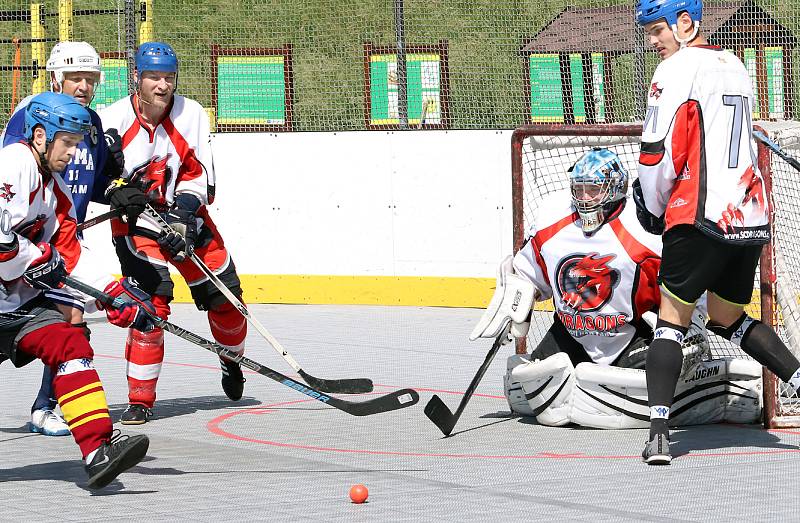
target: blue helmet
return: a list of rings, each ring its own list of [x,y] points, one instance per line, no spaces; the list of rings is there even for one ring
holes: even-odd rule
[[[636,17],[638,24],[642,26],[665,18],[669,26],[676,25],[678,16],[681,12],[686,11],[694,22],[698,22],[702,20],[702,0],[637,0],[636,7]]]
[[[144,71],[178,72],[178,61],[176,53],[171,46],[165,43],[157,42],[148,42],[140,45],[136,53],[135,59],[135,63],[139,76]]]
[[[604,148],[594,148],[582,156],[569,170],[571,191],[573,204],[581,218],[583,231],[588,234],[593,233],[603,224],[606,217],[617,208],[617,203],[625,199],[627,194],[629,176],[624,168],[620,159],[614,152]]]
[[[72,97],[62,93],[44,92],[32,98],[25,110],[25,120],[24,135],[27,140],[32,139],[35,126],[40,125],[45,129],[47,143],[52,141],[56,133],[61,131],[86,135],[91,129],[91,118],[87,109]]]

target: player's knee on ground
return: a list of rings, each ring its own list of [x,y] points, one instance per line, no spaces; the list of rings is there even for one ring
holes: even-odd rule
[[[507,372],[504,379],[506,395],[512,410],[524,415],[535,416],[540,424],[552,426],[561,426],[569,423],[570,400],[574,382],[574,368],[567,353],[558,353],[540,361],[531,361],[522,355],[512,355],[507,362]]]

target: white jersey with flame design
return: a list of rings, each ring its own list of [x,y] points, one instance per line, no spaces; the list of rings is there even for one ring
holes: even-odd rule
[[[79,279],[93,283],[98,282],[98,274],[105,274],[102,268],[95,265],[88,256],[81,257],[81,246],[78,240],[75,210],[70,192],[61,176],[44,174],[39,169],[34,153],[27,144],[15,143],[0,150],[0,210],[0,305],[0,312],[12,312],[41,293],[27,285],[21,277],[32,261],[42,255],[36,244],[40,242],[50,243],[57,249],[63,259],[68,272]],[[105,279],[100,279],[102,284],[110,283],[113,279],[109,273]]]
[[[755,142],[751,135],[751,113],[754,102],[752,86],[747,70],[737,56],[718,47],[699,46],[684,48],[660,63],[654,74],[648,93],[648,108],[643,131],[639,170],[643,192],[648,210],[656,216],[665,215],[666,229],[682,223],[695,226],[707,235],[729,243],[748,244],[762,244],[769,240],[769,219],[765,189],[762,176],[758,169]]]
[[[125,161],[125,177],[143,181],[145,191],[157,207],[168,208],[174,201],[177,194],[187,193],[196,196],[203,206],[213,202],[214,175],[208,115],[199,103],[176,94],[168,113],[162,122],[152,129],[145,123],[138,111],[139,100],[136,94],[118,101],[101,111],[100,115],[104,129],[117,129],[121,137]],[[158,232],[158,227],[143,213],[137,224]]]
[[[568,190],[547,196],[547,200],[538,210],[529,231],[529,238],[514,258],[514,267],[516,272],[530,279],[542,294],[542,299],[552,298],[559,318],[569,332],[584,348],[593,361],[600,364],[612,364],[632,339],[636,330],[630,322],[641,318],[643,313],[658,307],[660,300],[657,275],[660,264],[661,239],[644,231],[637,219],[633,202],[629,201],[605,224],[591,236],[584,235],[580,226],[580,218],[574,210]]]

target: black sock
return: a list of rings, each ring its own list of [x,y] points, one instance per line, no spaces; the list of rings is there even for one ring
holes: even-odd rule
[[[656,337],[648,349],[646,364],[646,374],[648,394],[648,403],[651,408],[651,415],[650,440],[658,433],[668,434],[668,414],[653,416],[654,408],[664,407],[668,409],[672,406],[675,389],[682,365],[683,359],[680,342],[667,337]],[[656,334],[661,327],[680,332],[681,338],[688,329],[659,319],[655,328]]]
[[[771,327],[759,321],[754,321],[752,326],[742,337],[741,346],[742,350],[772,372],[782,380],[788,382],[800,365],[800,361],[794,356]]]

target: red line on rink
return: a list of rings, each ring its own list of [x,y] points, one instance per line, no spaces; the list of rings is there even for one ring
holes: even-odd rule
[[[235,416],[244,415],[260,415],[278,413],[277,407],[281,407],[314,401],[310,399],[297,400],[277,403],[250,409],[242,409],[224,414],[209,421],[207,427],[211,433],[229,439],[278,447],[326,452],[417,457],[473,458],[474,459],[554,459],[559,460],[586,459],[603,460],[634,459],[641,460],[641,455],[590,455],[579,453],[560,454],[549,452],[543,452],[527,455],[507,455],[408,452],[329,447],[275,441],[246,437],[225,430],[220,426],[225,422]],[[800,449],[774,449],[776,450],[753,451],[707,452],[686,454],[679,457],[717,457],[770,455],[796,453],[800,453]],[[767,432],[776,432],[792,434],[800,434],[798,431],[775,430]],[[504,397],[488,396],[488,397],[504,399]]]

